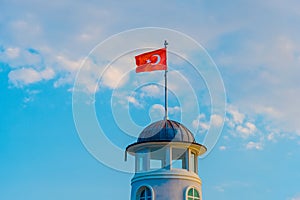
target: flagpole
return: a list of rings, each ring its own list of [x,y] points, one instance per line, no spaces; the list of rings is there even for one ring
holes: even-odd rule
[[[165,121],[168,120],[168,100],[167,96],[168,98],[167,93],[167,75],[168,69],[167,71],[168,66],[167,59],[167,54],[166,57],[166,61],[165,76],[164,74],[165,78]],[[167,47],[168,43],[167,40],[165,40],[164,45],[166,49],[166,55],[167,53]]]

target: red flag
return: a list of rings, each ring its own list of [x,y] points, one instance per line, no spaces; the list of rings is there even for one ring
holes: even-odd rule
[[[148,72],[158,70],[165,70],[167,69],[166,58],[166,48],[162,48],[157,50],[145,53],[135,56],[136,63],[137,67],[136,69],[136,73],[144,72]]]

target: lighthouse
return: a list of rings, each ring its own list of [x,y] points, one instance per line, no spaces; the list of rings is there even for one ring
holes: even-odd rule
[[[206,147],[196,142],[192,133],[182,124],[172,120],[164,119],[153,123],[146,127],[139,135],[137,141],[126,148],[126,153],[127,153],[135,157],[135,173],[131,181],[131,200],[202,200],[202,183],[200,178],[198,175],[198,157],[206,152]]]
[[[161,70],[165,70],[165,116],[163,120],[157,121],[146,127],[140,134],[136,142],[126,147],[126,155],[129,154],[135,157],[135,173],[131,181],[131,200],[202,200],[202,182],[198,175],[198,157],[206,152],[206,147],[196,142],[192,133],[181,123],[168,119],[167,80],[167,47],[168,43],[165,39],[164,48],[145,53],[135,56],[137,66],[136,73]]]

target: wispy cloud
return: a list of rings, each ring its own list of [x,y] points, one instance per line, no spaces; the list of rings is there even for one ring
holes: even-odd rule
[[[134,105],[136,107],[141,108],[145,107],[133,96],[128,96],[127,99],[128,103],[130,103]]]
[[[300,195],[297,195],[291,198],[288,198],[288,200],[300,200]]]
[[[231,135],[235,137],[239,137],[245,139],[250,138],[248,137],[255,136],[256,132],[258,131],[256,126],[252,121],[254,120],[250,120],[248,116],[245,114],[239,111],[237,107],[232,105],[233,104],[229,104],[227,107],[227,109],[226,124],[230,131],[229,131]]]
[[[262,150],[263,149],[263,145],[262,142],[255,142],[251,141],[247,143],[245,147],[247,148],[245,149],[251,149]]]
[[[219,148],[221,150],[225,150],[236,142],[243,148],[247,150],[263,150],[269,142],[277,142],[283,139],[293,139],[298,136],[292,137],[287,133],[281,132],[279,128],[269,125],[267,120],[266,122],[264,118],[253,118],[242,112],[238,110],[236,106],[229,104],[227,108],[227,115],[225,121],[225,125],[223,131],[223,138],[225,139]],[[209,117],[205,113],[201,113],[192,123],[193,127],[201,133],[206,133],[211,125],[221,125],[221,116],[211,116],[209,121]]]
[[[25,107],[29,104],[33,102],[34,102],[36,95],[40,93],[40,91],[38,90],[32,90],[26,89],[25,92],[25,97],[23,99],[23,106]]]
[[[227,150],[227,147],[225,146],[221,146],[220,145],[219,150],[223,151]]]
[[[162,97],[164,93],[163,89],[164,88],[159,86],[159,85],[149,84],[151,85],[148,85],[142,88],[142,90],[143,94],[140,95],[144,96],[145,94],[145,96],[154,97]]]
[[[9,72],[8,77],[9,75],[9,79],[15,86],[20,87],[42,81],[46,81],[52,79],[55,75],[55,73],[51,68],[47,68],[43,70],[39,71],[36,70],[32,68],[20,68],[22,69],[17,69]]]
[[[229,189],[234,188],[232,187],[243,188],[247,188],[251,187],[251,184],[250,184],[246,182],[238,181],[229,181],[227,182],[222,183],[218,185],[217,185],[214,187],[217,192],[225,192]]]
[[[209,128],[209,123],[206,118],[206,115],[203,113],[202,113],[198,115],[197,119],[194,119],[192,122],[192,126],[193,124],[194,129],[199,130],[200,133],[205,133]]]
[[[20,53],[20,49],[16,47],[15,48],[13,47],[9,47],[11,48],[7,48],[5,51],[5,53],[9,59],[14,59],[18,57],[19,57]]]
[[[243,125],[239,125],[236,127],[236,131],[240,133],[241,133],[241,137],[246,138],[247,138],[252,135],[254,135],[257,129],[255,125],[254,124],[250,122],[247,122]]]

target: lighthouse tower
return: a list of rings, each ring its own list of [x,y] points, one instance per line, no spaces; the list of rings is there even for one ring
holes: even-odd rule
[[[131,181],[131,200],[202,200],[201,180],[198,175],[198,156],[206,152],[205,146],[197,143],[192,133],[182,124],[171,120],[161,120],[151,124],[141,132],[137,141],[126,148],[126,152],[135,157],[135,174]]]

